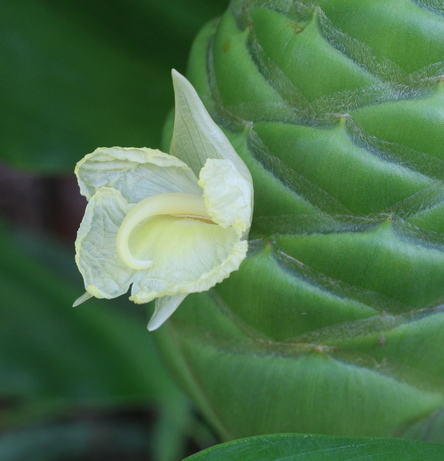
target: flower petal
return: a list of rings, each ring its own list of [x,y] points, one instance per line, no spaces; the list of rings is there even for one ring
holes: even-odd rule
[[[170,296],[165,296],[161,298],[156,299],[155,306],[155,311],[149,322],[147,327],[149,331],[153,331],[160,327],[175,311],[188,294],[181,294]]]
[[[201,190],[197,185],[197,178],[186,164],[176,158],[155,149],[141,148],[126,148],[115,147],[111,148],[98,148],[92,153],[86,156],[77,164],[75,172],[77,176],[81,192],[88,200],[101,187],[110,187],[119,191],[129,203],[136,203],[147,197],[161,193],[176,192],[184,192],[196,194],[201,194]]]
[[[146,303],[157,297],[203,291],[210,288],[227,277],[232,271],[237,270],[241,262],[245,257],[248,245],[246,241],[239,241],[239,237],[235,230],[231,228],[225,229],[220,226],[195,219],[162,215],[153,218],[138,227],[134,232],[134,238],[139,242],[138,253],[143,253],[143,259],[154,261],[151,268],[141,271],[134,279],[131,300],[137,303]],[[145,247],[141,248],[142,239],[138,238],[137,233],[143,234]]]
[[[76,242],[76,262],[83,277],[87,293],[98,298],[113,298],[126,293],[137,271],[130,268],[123,263],[117,254],[116,243],[116,236],[121,223],[131,207],[118,191],[108,188],[100,188],[96,194],[92,196],[86,208],[85,214],[78,232]]]
[[[234,168],[246,179],[251,181],[250,172],[225,135],[210,116],[191,83],[177,71],[173,70],[172,75],[175,94],[175,115],[173,135],[170,148],[170,154],[175,156],[189,165],[197,176],[208,158],[217,159],[225,159],[232,163]]]
[[[214,222],[225,228],[231,226],[237,231],[240,236],[248,232],[251,224],[252,214],[252,204],[253,196],[252,183],[238,173],[230,162],[226,160],[214,159],[208,159],[200,173],[199,184],[204,189],[204,200],[208,214]]]

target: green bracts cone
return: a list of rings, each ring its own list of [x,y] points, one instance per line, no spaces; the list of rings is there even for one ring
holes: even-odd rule
[[[239,271],[207,293],[190,295],[158,337],[175,372],[202,411],[225,439],[277,432],[317,433],[347,436],[401,435],[444,442],[444,63],[444,2],[440,0],[234,0],[222,18],[205,27],[197,38],[191,54],[188,76],[216,121],[223,128],[252,173],[255,190],[255,207],[249,254]]]

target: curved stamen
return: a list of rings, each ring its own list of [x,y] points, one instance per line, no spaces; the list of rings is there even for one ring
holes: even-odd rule
[[[145,199],[138,203],[130,210],[120,226],[116,239],[117,251],[122,261],[130,267],[137,270],[146,269],[152,266],[153,261],[138,259],[132,255],[129,245],[129,241],[132,233],[139,224],[152,217],[159,215],[171,215],[179,217],[190,218],[201,220],[211,223],[212,222],[207,213],[203,197],[198,195],[179,193],[165,193],[152,196]]]

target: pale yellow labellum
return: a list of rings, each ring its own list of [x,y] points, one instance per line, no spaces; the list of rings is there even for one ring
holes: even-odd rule
[[[76,262],[84,279],[86,292],[73,305],[78,305],[91,297],[112,298],[126,293],[131,286],[131,300],[142,304],[156,299],[155,312],[148,326],[150,330],[158,328],[175,310],[188,294],[207,290],[227,277],[239,267],[247,252],[247,238],[252,216],[253,192],[251,176],[247,168],[219,127],[212,120],[191,84],[182,76],[173,70],[173,79],[176,101],[175,124],[171,146],[172,156],[154,149],[120,148],[101,148],[88,155],[77,164],[76,171],[81,191],[89,200],[76,242]]]
[[[153,265],[153,261],[146,260],[144,261],[133,256],[130,246],[130,239],[131,235],[137,227],[150,218],[159,215],[171,215],[175,217],[196,219],[211,222],[207,213],[203,197],[191,194],[177,193],[165,193],[149,197],[141,201],[130,210],[120,226],[117,236],[117,251],[122,261],[130,267],[137,270],[149,268]]]

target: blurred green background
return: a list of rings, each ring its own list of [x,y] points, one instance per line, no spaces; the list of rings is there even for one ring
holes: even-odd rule
[[[1,461],[144,460],[175,461],[216,442],[215,438],[171,380],[160,359],[151,335],[146,330],[147,312],[143,306],[137,306],[124,299],[109,301],[90,301],[73,310],[70,305],[83,291],[82,280],[75,267],[73,245],[85,204],[78,191],[73,172],[76,161],[99,146],[159,147],[163,123],[173,104],[170,68],[185,72],[188,53],[194,36],[207,21],[221,14],[227,6],[229,0],[98,0],[3,0],[0,4],[0,136],[0,451]]]

